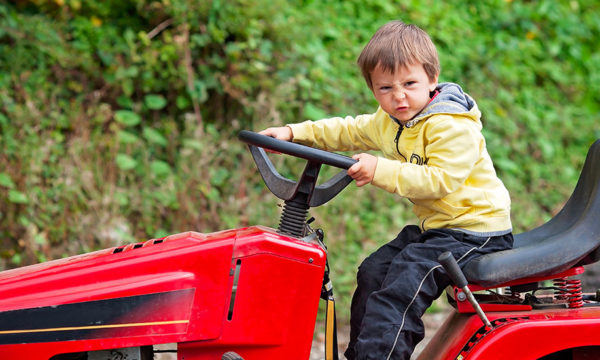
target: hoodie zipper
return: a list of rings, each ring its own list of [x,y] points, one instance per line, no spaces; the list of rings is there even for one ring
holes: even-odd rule
[[[399,127],[394,140],[398,154],[403,157],[405,161],[407,161],[406,157],[400,152],[399,147],[399,139],[404,128],[402,124],[398,122]]]

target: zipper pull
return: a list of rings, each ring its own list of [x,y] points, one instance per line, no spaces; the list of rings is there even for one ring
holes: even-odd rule
[[[398,146],[399,138],[403,130],[403,126],[400,124],[399,123],[399,127],[395,137],[394,141],[396,145],[397,146]]]
[[[403,130],[403,125],[399,123],[399,127],[394,140],[398,153],[400,153],[399,149],[398,148],[399,139]]]

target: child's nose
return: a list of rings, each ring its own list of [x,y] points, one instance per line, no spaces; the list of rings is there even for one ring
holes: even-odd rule
[[[394,93],[394,97],[398,100],[402,100],[406,98],[404,91],[400,90],[396,90]]]

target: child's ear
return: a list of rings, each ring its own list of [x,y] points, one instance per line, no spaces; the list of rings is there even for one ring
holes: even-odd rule
[[[434,79],[430,81],[429,91],[432,92],[435,90],[438,84],[438,75],[436,75]]]

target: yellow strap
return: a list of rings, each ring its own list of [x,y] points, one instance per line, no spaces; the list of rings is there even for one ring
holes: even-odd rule
[[[334,316],[335,302],[331,299],[327,299],[326,322],[326,347],[325,356],[326,360],[333,360],[333,356],[334,348],[333,350],[334,343],[333,339],[334,333],[334,324],[335,326],[334,320],[335,316]]]

